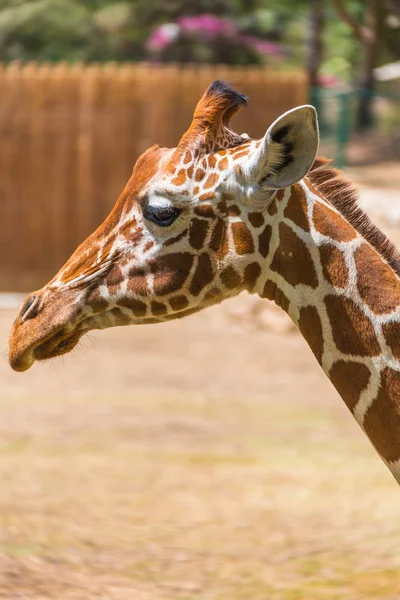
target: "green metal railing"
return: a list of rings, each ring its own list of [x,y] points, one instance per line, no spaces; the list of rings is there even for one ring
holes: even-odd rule
[[[347,162],[346,155],[349,142],[356,129],[356,112],[357,104],[363,91],[355,89],[337,90],[317,87],[310,90],[310,102],[316,107],[319,117],[320,130],[322,143],[329,142],[333,149],[336,165],[340,168],[345,167]],[[376,109],[379,100],[384,101],[388,107],[392,105],[397,125],[400,129],[400,93],[395,93],[380,92],[373,95],[369,92],[373,106],[372,118],[369,123],[365,123],[363,130],[372,131],[383,129],[382,117]]]

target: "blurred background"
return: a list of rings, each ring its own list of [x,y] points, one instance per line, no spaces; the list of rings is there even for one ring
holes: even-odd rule
[[[142,328],[118,328],[90,335],[73,354],[17,375],[7,365],[7,336],[24,294],[47,283],[81,241],[102,222],[128,179],[136,158],[153,143],[174,147],[189,124],[196,103],[213,78],[223,78],[250,97],[250,105],[234,121],[235,130],[260,138],[275,117],[299,104],[312,103],[318,108],[322,140],[320,151],[331,158],[360,189],[360,204],[398,246],[400,241],[400,0],[0,0],[0,335],[4,352],[0,361],[0,598],[139,600],[394,600],[400,598],[400,505],[396,483],[367,442],[286,315],[271,304],[246,294],[181,321]]]

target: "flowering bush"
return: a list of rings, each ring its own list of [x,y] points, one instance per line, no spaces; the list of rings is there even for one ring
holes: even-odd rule
[[[178,18],[176,22],[164,24],[157,27],[148,38],[146,46],[155,60],[163,61],[196,62],[219,62],[229,64],[260,64],[272,59],[279,60],[285,56],[285,52],[279,44],[261,39],[243,32],[233,20],[220,18],[210,14],[203,14],[196,16],[187,16]]]

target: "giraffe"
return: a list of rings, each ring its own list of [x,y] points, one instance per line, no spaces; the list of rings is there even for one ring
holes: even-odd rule
[[[9,359],[12,369],[24,371],[37,361],[68,353],[87,331],[120,325],[160,323],[190,315],[245,290],[274,301],[292,318],[323,369],[389,469],[400,484],[400,257],[393,246],[358,207],[354,188],[326,159],[316,158],[319,140],[316,110],[311,106],[302,106],[285,113],[270,126],[263,138],[256,140],[234,132],[229,121],[247,102],[247,98],[219,80],[212,83],[196,106],[191,125],[174,150],[153,145],[137,161],[127,185],[104,223],[82,243],[50,282],[26,299],[13,325],[9,345]]]

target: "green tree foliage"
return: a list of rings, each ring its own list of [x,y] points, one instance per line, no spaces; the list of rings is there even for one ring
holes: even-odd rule
[[[154,28],[162,24],[173,22],[183,15],[190,17],[208,13],[220,18],[231,18],[245,34],[281,44],[288,53],[280,68],[310,65],[312,34],[312,7],[319,6],[323,18],[319,33],[321,44],[314,45],[314,80],[318,73],[333,75],[344,81],[360,81],[363,67],[362,41],[347,19],[334,8],[339,3],[361,31],[363,27],[368,27],[368,7],[375,2],[382,14],[379,47],[375,53],[374,66],[400,58],[400,0],[311,0],[68,0],[0,0],[0,60],[76,61],[141,60],[152,58],[146,43]],[[223,38],[215,48],[211,43],[198,42],[183,36],[165,52],[164,60],[218,61],[241,64],[256,63],[261,59],[243,45],[229,46]]]

